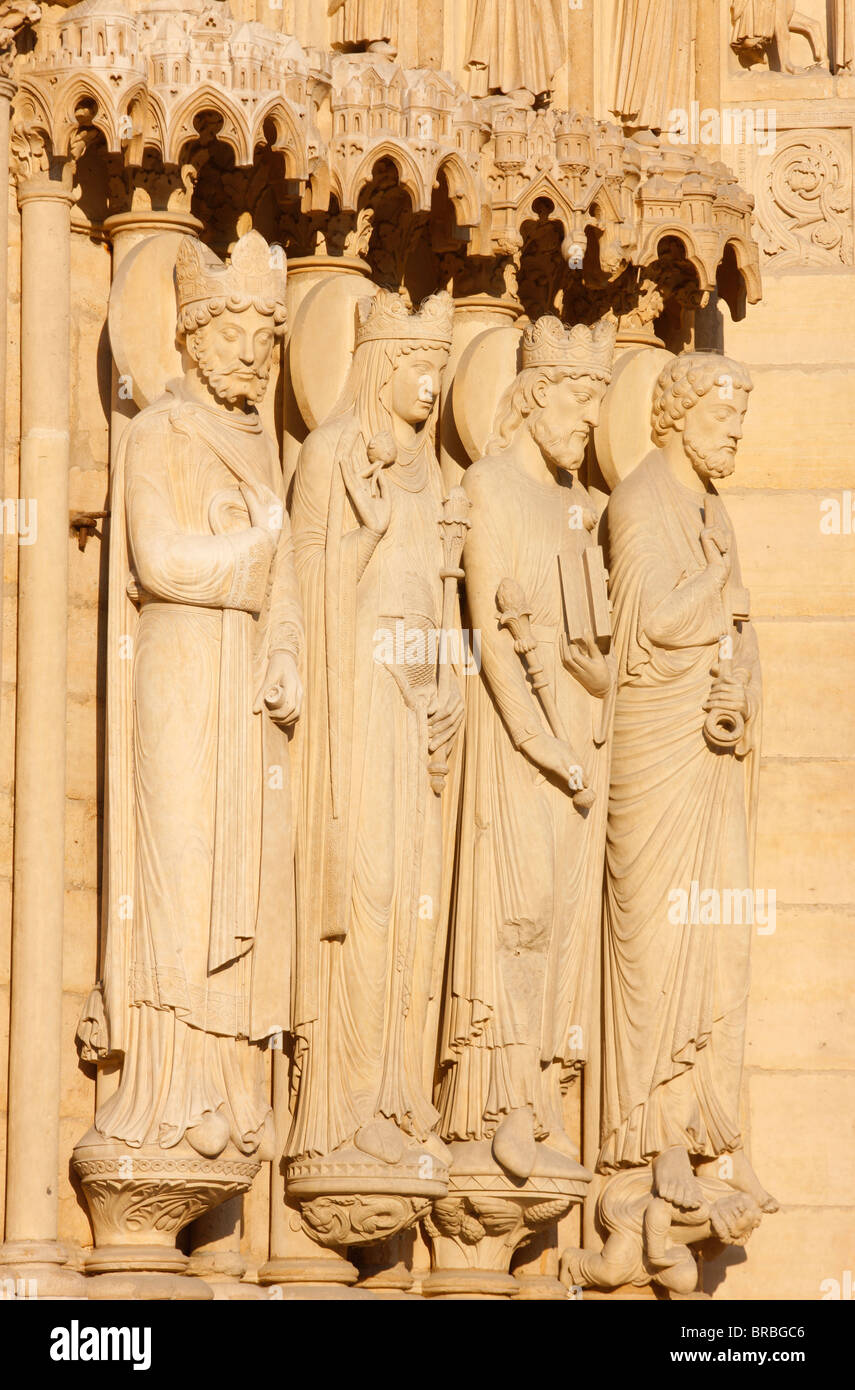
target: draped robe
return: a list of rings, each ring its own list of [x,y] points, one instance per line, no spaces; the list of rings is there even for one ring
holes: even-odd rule
[[[739,1103],[748,987],[750,923],[704,924],[698,911],[681,913],[673,893],[742,892],[752,887],[752,859],[760,738],[760,674],[754,629],[745,622],[734,637],[733,668],[749,671],[749,719],[735,752],[713,752],[704,739],[705,711],[721,637],[728,631],[727,605],[714,581],[703,578],[706,565],[701,546],[704,498],[676,482],[663,455],[655,450],[616,488],[608,504],[609,562],[619,686],[615,711],[606,859],[602,1148],[599,1161],[601,1172],[647,1161],[670,1146],[684,1146],[691,1154],[714,1156],[740,1147]],[[732,585],[740,583],[735,544],[731,531]],[[715,523],[730,525],[719,502]],[[667,603],[667,620],[656,613]]]
[[[452,835],[453,777],[441,798],[430,789],[427,709],[437,687],[437,659],[430,660],[428,634],[439,629],[442,615],[441,481],[437,459],[427,439],[417,457],[393,464],[384,474],[391,499],[391,520],[360,577],[356,576],[360,529],[334,455],[342,431],[355,416],[336,416],[313,432],[302,447],[296,474],[292,509],[297,565],[307,622],[307,710],[299,741],[303,776],[297,832],[298,962],[296,1014],[298,1086],[288,1155],[326,1155],[352,1140],[362,1125],[383,1116],[420,1140],[436,1125],[431,1089],[435,1060],[435,1028],[430,1021],[441,978]],[[382,634],[425,633],[423,655],[416,640],[406,660],[387,660]]]
[[[471,87],[473,96],[482,96],[493,90],[508,93],[523,89],[536,96],[551,90],[555,75],[568,59],[566,25],[563,0],[472,0],[465,63],[476,68]],[[478,69],[483,70],[483,90],[478,89]]]
[[[622,123],[638,128],[666,129],[670,124],[670,112],[675,109],[686,110],[689,104],[691,85],[692,6],[688,0],[624,0],[619,30],[614,112]]]
[[[343,0],[334,11],[333,43],[346,46],[383,42],[396,46],[398,35],[398,0]]]
[[[570,529],[570,508],[591,509],[591,501],[577,480],[541,483],[498,455],[471,465],[462,482],[472,504],[471,524],[463,554],[469,624],[480,640],[481,678],[467,681],[463,781],[459,844],[441,1044],[440,1133],[445,1140],[480,1140],[491,1137],[504,1114],[531,1105],[538,1139],[562,1129],[561,1088],[587,1054],[595,1024],[594,996],[608,782],[607,738],[611,701],[592,698],[559,659],[563,615],[559,553],[577,553],[595,543],[585,529]],[[585,816],[575,809],[570,792],[539,773],[520,748],[527,738],[550,731],[509,633],[499,628],[496,592],[505,577],[518,581],[530,606],[532,632],[571,747],[588,770],[597,801]]]
[[[759,48],[771,42],[775,36],[777,0],[733,0],[731,7],[732,42],[735,46],[749,44]]]
[[[270,1107],[257,1081],[258,1050],[244,1044],[289,1028],[291,933],[293,929],[293,849],[288,734],[251,706],[273,650],[300,655],[302,619],[279,457],[256,412],[230,414],[187,397],[177,381],[165,396],[134,419],[124,437],[112,486],[108,644],[106,861],[103,996],[108,1034],[99,1050],[125,1053],[119,1090],[98,1109],[96,1129],[135,1147],[146,1142],[174,1146],[206,1111],[224,1110],[235,1146],[248,1153],[256,1148]],[[278,545],[269,532],[251,525],[240,483],[267,486],[284,507]]]

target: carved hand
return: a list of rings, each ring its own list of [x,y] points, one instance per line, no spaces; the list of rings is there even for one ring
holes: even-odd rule
[[[728,537],[721,531],[714,528],[705,528],[700,535],[700,541],[707,564],[707,572],[712,575],[719,589],[723,589],[727,583],[730,576],[732,561]]]
[[[336,459],[341,469],[346,489],[360,524],[375,535],[380,536],[387,530],[391,517],[391,496],[381,471],[374,476],[361,431],[357,424],[345,428],[339,440],[336,452]]]
[[[246,503],[252,526],[268,533],[274,547],[277,545],[284,521],[284,506],[272,490],[261,485],[257,486],[241,483],[240,490]]]
[[[593,632],[587,630],[582,641],[576,639],[568,640],[562,632],[560,636],[560,654],[563,665],[580,683],[591,696],[603,700],[608,693],[611,685],[611,673],[605,658],[597,645]]]
[[[570,795],[588,786],[588,774],[569,745],[565,742],[542,732],[522,744],[522,750],[529,759],[533,763],[544,772],[558,779]]]
[[[464,713],[464,703],[456,681],[452,680],[448,693],[441,702],[437,691],[428,709],[429,733],[428,751],[432,754],[440,747],[451,742],[460,727]]]
[[[709,695],[703,707],[707,711],[713,710],[726,711],[739,714],[746,720],[749,715],[749,705],[743,672],[737,672],[730,676],[719,676],[719,668],[714,666],[711,672],[713,680]]]
[[[254,713],[260,713],[262,709],[266,709],[271,719],[278,724],[289,724],[295,721],[301,713],[303,698],[303,687],[294,657],[289,652],[277,651],[270,654],[264,680],[258,690],[254,704]]]

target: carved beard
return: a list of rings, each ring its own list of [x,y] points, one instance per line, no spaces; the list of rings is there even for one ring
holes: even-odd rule
[[[702,480],[727,478],[735,471],[735,450],[725,447],[710,451],[695,443],[684,432],[684,449],[695,471]]]
[[[217,400],[233,405],[241,401],[254,405],[261,401],[265,393],[270,373],[270,364],[263,370],[252,369],[251,376],[236,375],[245,371],[243,364],[235,363],[228,369],[217,369],[213,364],[212,354],[207,351],[204,344],[204,338],[199,337],[196,344],[196,366],[207,387]]]
[[[587,428],[576,431],[568,437],[548,431],[542,412],[530,425],[530,434],[551,466],[576,473],[584,460],[587,437]]]

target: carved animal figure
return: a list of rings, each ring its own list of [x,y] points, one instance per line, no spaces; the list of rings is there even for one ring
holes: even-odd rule
[[[796,0],[734,0],[731,7],[732,29],[731,45],[735,51],[758,56],[775,40],[781,71],[792,74],[797,71],[790,58],[790,37],[794,32],[807,38],[812,50],[815,64],[820,65],[827,61],[820,24],[811,17],[796,9]]]

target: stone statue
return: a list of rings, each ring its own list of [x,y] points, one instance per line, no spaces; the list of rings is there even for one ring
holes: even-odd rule
[[[657,131],[669,129],[673,123],[672,111],[688,109],[691,89],[691,52],[693,33],[693,7],[684,0],[623,0],[619,21],[614,105],[610,108],[624,125],[633,129],[648,128]]]
[[[21,32],[38,23],[41,17],[40,7],[32,0],[3,0],[0,4],[0,76],[11,77],[15,52],[15,40]]]
[[[325,1202],[324,1178],[339,1164],[379,1164],[377,1183],[386,1191],[400,1191],[396,1175],[430,1153],[440,1163],[445,1150],[433,1134],[437,1118],[431,1096],[444,937],[442,928],[453,844],[452,779],[445,776],[442,752],[452,741],[464,714],[460,686],[444,669],[455,658],[453,635],[442,630],[444,599],[443,487],[433,440],[438,396],[451,342],[452,302],[446,293],[434,295],[413,315],[396,293],[382,290],[358,303],[356,346],[349,378],[335,410],[303,444],[296,473],[292,508],[297,566],[307,618],[307,715],[302,737],[303,780],[298,828],[298,1095],[289,1146],[289,1195],[305,1195],[317,1177]]]
[[[399,0],[329,0],[328,15],[334,19],[333,46],[349,51],[367,50],[392,56],[397,52]]]
[[[663,368],[654,392],[653,438],[657,447],[614,491],[608,505],[609,562],[618,680],[614,725],[606,865],[601,1173],[650,1164],[652,1195],[691,1215],[704,1207],[703,1176],[721,1176],[768,1213],[778,1205],[761,1186],[743,1150],[739,1114],[754,898],[752,872],[759,766],[761,679],[755,632],[750,624],[732,528],[714,482],[731,475],[752,385],[743,365],[715,354],[685,353]]]
[[[470,74],[470,91],[473,96],[501,93],[517,97],[528,105],[533,98],[550,92],[556,73],[568,60],[565,6],[562,0],[470,0],[466,50],[466,65]]]
[[[760,58],[774,41],[781,71],[791,74],[797,71],[790,58],[790,35],[797,32],[807,38],[817,65],[824,63],[825,59],[821,27],[818,21],[796,9],[796,0],[732,0],[731,7],[732,34],[730,47],[750,60]]]
[[[546,316],[525,330],[521,371],[502,398],[487,456],[469,467],[462,482],[473,509],[463,560],[469,621],[481,640],[482,679],[467,686],[465,758],[458,866],[442,1034],[441,1135],[449,1141],[480,1143],[514,1181],[530,1178],[545,1147],[576,1162],[577,1149],[563,1128],[562,1092],[590,1042],[594,947],[599,926],[608,769],[606,756],[613,687],[611,660],[602,652],[609,634],[605,576],[593,534],[597,513],[577,476],[610,374],[616,331],[610,322],[567,330],[558,319]]]
[[[690,1211],[653,1194],[650,1167],[625,1169],[605,1185],[598,1207],[599,1220],[608,1233],[602,1253],[569,1248],[561,1256],[561,1279],[567,1286],[613,1288],[624,1285],[656,1283],[670,1291],[685,1295],[696,1291],[699,1269],[689,1246],[714,1239],[725,1245],[744,1245],[761,1220],[761,1211],[752,1195],[734,1189],[717,1177],[706,1175],[698,1179],[702,1200]]]
[[[855,62],[855,0],[835,0],[833,15],[834,55],[834,72],[852,73]]]
[[[185,374],[129,424],[112,484],[107,687],[107,839],[104,905],[106,936],[102,994],[90,1001],[81,1033],[87,1055],[122,1055],[120,1086],[97,1110],[95,1126],[76,1152],[99,1144],[216,1158],[225,1151],[256,1157],[270,1154],[270,1105],[261,1084],[259,1043],[289,1027],[291,919],[293,890],[288,727],[300,714],[303,623],[278,451],[255,410],[268,382],[275,339],[283,332],[285,276],[257,231],[239,239],[227,266],[191,236],[181,242],[174,273]]]

